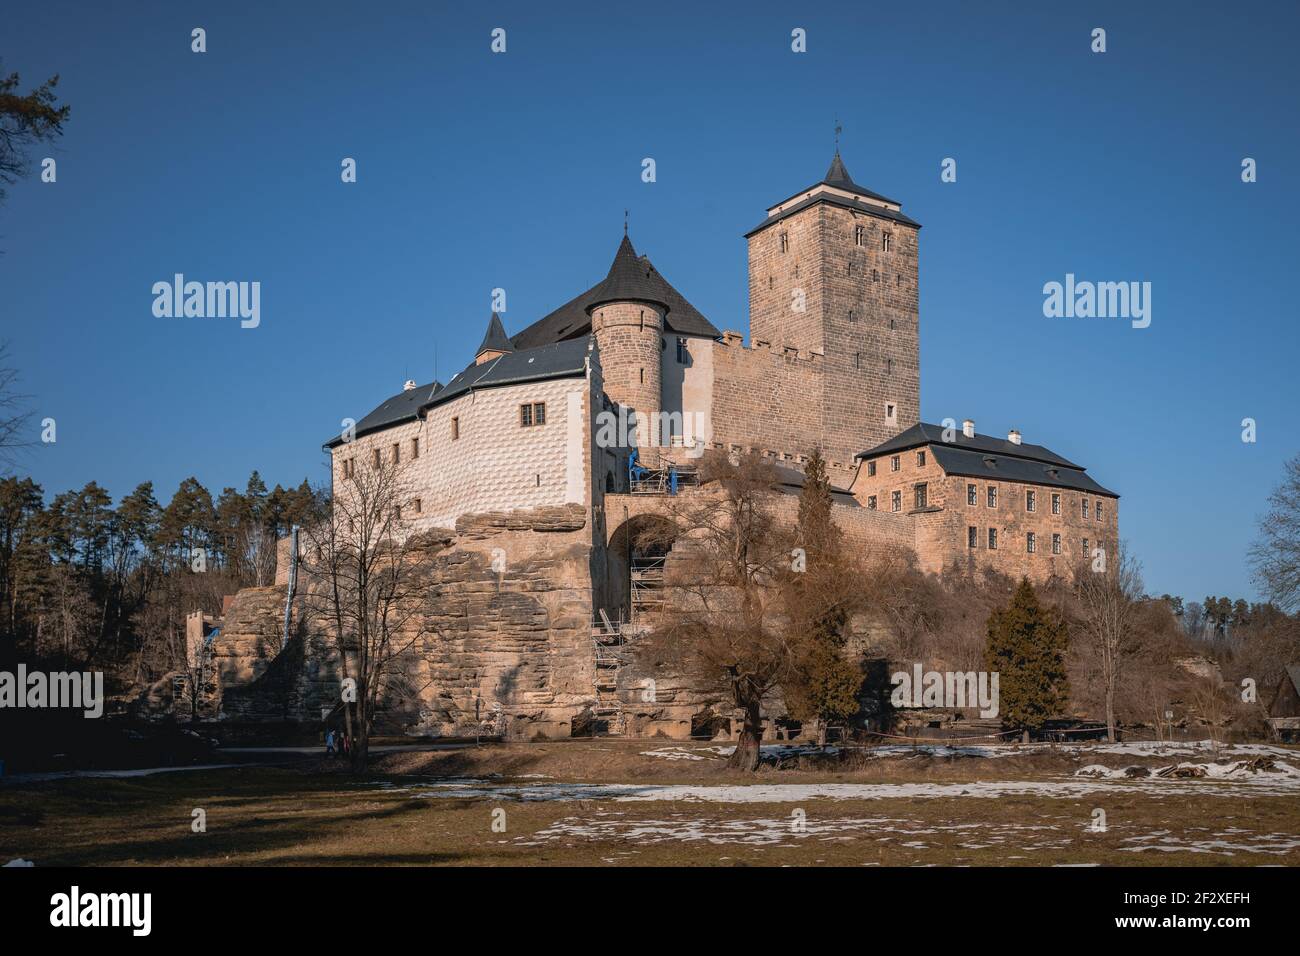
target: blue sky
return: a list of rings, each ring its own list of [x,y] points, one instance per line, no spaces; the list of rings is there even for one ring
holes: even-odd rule
[[[514,333],[602,277],[630,208],[632,240],[717,327],[747,329],[746,232],[773,203],[822,177],[839,117],[845,163],[858,183],[900,200],[921,230],[922,409],[926,420],[972,417],[991,435],[1013,428],[1078,462],[1121,495],[1121,531],[1143,563],[1149,591],[1255,597],[1244,558],[1267,494],[1300,446],[1295,297],[1300,12],[1293,3],[545,4],[140,3],[123,7],[45,1],[9,14],[0,55],[29,85],[57,72],[73,115],[57,148],[58,183],[20,182],[0,211],[0,320],[38,417],[58,420],[58,443],[34,448],[24,467],[52,494],[96,479],[118,497],[150,478],[164,501],[192,473],[215,492],[259,469],[269,484],[325,478],[320,445],[346,415],[358,418],[408,379],[446,378],[467,363],[484,330],[493,287],[507,289],[506,329]],[[245,330],[235,320],[155,319],[150,288],[178,272],[195,279],[261,281],[261,327]],[[1086,280],[1152,282],[1152,325],[1140,331],[1121,320],[1044,318],[1042,286],[1070,272]],[[358,183],[340,183],[341,158],[357,158]],[[208,53],[190,52],[192,27],[207,29]],[[1242,157],[1257,159],[1258,183],[1241,183]],[[507,30],[507,53],[488,51],[493,27]],[[790,52],[792,28],[807,30],[808,53]],[[1107,29],[1107,53],[1090,52],[1092,28]],[[1241,442],[1241,419],[1258,420],[1258,442]],[[939,181],[943,158],[957,159],[957,183]],[[640,181],[642,158],[656,159],[657,183]]]

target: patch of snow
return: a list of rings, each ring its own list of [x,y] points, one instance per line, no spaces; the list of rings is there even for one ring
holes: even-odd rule
[[[1269,775],[1236,778],[1229,787],[1209,786],[1203,781],[1168,778],[1123,780],[1076,778],[1041,781],[975,781],[961,784],[916,782],[902,783],[804,783],[724,785],[659,784],[588,784],[566,783],[508,786],[486,786],[447,782],[434,783],[430,789],[413,788],[415,798],[508,799],[527,802],[542,801],[607,800],[618,802],[671,801],[738,803],[784,803],[823,799],[855,800],[950,798],[964,796],[994,799],[1003,796],[1036,796],[1071,800],[1098,793],[1135,793],[1149,795],[1291,796],[1300,791],[1300,775]]]

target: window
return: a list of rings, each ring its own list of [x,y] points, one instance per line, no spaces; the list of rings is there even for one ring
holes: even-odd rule
[[[973,549],[977,548],[978,544],[978,529],[974,526],[968,526],[968,548]]]
[[[888,424],[893,424],[896,420],[896,405],[892,403],[887,403],[886,406],[885,419]]]
[[[926,464],[926,454],[925,450],[918,450],[916,454],[916,463],[918,468],[923,468]]]
[[[1052,536],[1052,553],[1059,556],[1062,552],[1061,534],[1055,532]]]
[[[865,227],[859,224],[855,226],[855,245],[859,246],[863,246],[865,242]]]
[[[848,321],[851,323],[856,323],[856,314],[855,310],[849,310],[848,317]]]
[[[861,368],[860,361],[860,353],[856,352],[854,354],[854,368],[857,369]]]
[[[892,491],[891,500],[891,510],[895,512],[901,511],[901,491]]]
[[[1103,520],[1103,503],[1100,499],[1095,502],[1095,514],[1096,520],[1101,521]]]
[[[878,270],[874,269],[872,271],[872,282],[879,282],[879,275]]]
[[[891,464],[891,472],[899,472],[901,465],[901,459],[899,455],[893,455],[890,460]]]
[[[782,232],[779,237],[780,245],[780,252],[784,254],[788,252],[789,246],[788,233]]]
[[[679,336],[676,340],[677,363],[683,365],[687,364],[688,358],[688,351],[687,340]]]
[[[1061,495],[1058,493],[1053,493],[1051,497],[1051,509],[1053,515],[1061,515]]]
[[[419,437],[411,438],[411,455],[412,459],[418,459],[420,455]]]
[[[889,252],[892,248],[892,233],[885,232],[882,236],[882,251]]]
[[[1036,511],[1036,492],[1033,490],[1026,490],[1026,511],[1031,513]]]
[[[1032,554],[1036,552],[1036,536],[1034,532],[1028,532],[1026,535],[1026,552]]]
[[[920,483],[914,486],[914,508],[918,510],[923,509],[927,507],[928,491],[927,484]]]
[[[1089,553],[1089,539],[1085,537],[1082,540],[1082,552],[1085,557],[1087,557]]]
[[[876,474],[876,461],[869,461],[867,464],[867,471],[868,477],[874,477]]]
[[[392,461],[395,465],[400,462],[400,443],[392,443]]]
[[[355,464],[355,459],[347,459],[342,462],[342,471],[345,478],[353,477]]]
[[[452,440],[458,440],[460,436],[459,417],[452,417],[451,422],[451,434]]]
[[[645,372],[644,368],[639,369],[640,384],[645,385]]]
[[[892,374],[893,362],[892,358],[886,359],[886,374]]]
[[[520,406],[520,423],[521,427],[527,427],[544,425],[546,420],[545,415],[545,403],[525,403]]]
[[[847,264],[847,275],[851,277],[853,273],[854,264],[852,260],[849,260]]]
[[[997,528],[988,528],[988,550],[997,550]]]
[[[1087,498],[1081,500],[1081,510],[1082,518],[1086,521],[1089,517],[1089,506]]]
[[[412,512],[418,514],[422,512],[422,499],[418,498],[412,499],[411,508]]]
[[[381,452],[378,448],[372,449],[372,463],[375,468],[380,468],[382,463]]]
[[[968,506],[973,506],[977,505],[978,497],[977,486],[972,483],[967,485],[967,498]]]
[[[987,507],[995,509],[997,506],[997,486],[988,486],[987,491]]]
[[[873,495],[868,496],[868,503],[867,505],[869,510],[877,510],[877,496]]]

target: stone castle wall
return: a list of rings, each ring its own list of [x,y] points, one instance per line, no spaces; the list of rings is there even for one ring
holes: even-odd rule
[[[1040,582],[1052,576],[1068,577],[1085,558],[1083,540],[1088,539],[1088,561],[1094,548],[1105,547],[1108,560],[1114,558],[1118,535],[1118,499],[1073,490],[1006,480],[946,475],[926,449],[909,449],[898,453],[899,471],[893,471],[889,454],[875,459],[876,475],[869,476],[865,460],[852,490],[863,505],[874,495],[878,511],[914,527],[914,545],[920,569],[936,574],[952,567],[974,570],[988,569]],[[926,484],[926,508],[916,509],[915,487]],[[1036,492],[1035,512],[1026,509],[1026,492]],[[997,549],[988,548],[988,529],[997,529]],[[1036,551],[1028,552],[1026,535],[1032,531],[1036,536]],[[1061,554],[1053,554],[1052,534],[1061,535]],[[968,547],[968,528],[976,527],[976,548]],[[894,491],[899,493],[901,509],[894,514],[891,504]],[[996,507],[988,507],[988,489],[996,488]],[[968,505],[968,486],[975,485],[976,504]],[[1060,495],[1060,514],[1053,514],[1053,494]],[[917,463],[917,451],[926,451],[924,466]],[[1103,503],[1103,518],[1095,517],[1098,501]],[[1088,501],[1088,518],[1082,516],[1082,501]]]
[[[430,409],[426,417],[361,437],[332,449],[333,487],[337,495],[345,490],[344,461],[358,470],[373,468],[376,451],[387,468],[396,458],[404,489],[403,516],[415,531],[451,526],[461,514],[514,508],[549,507],[586,501],[588,493],[588,435],[593,392],[591,379],[561,378],[476,390]],[[519,407],[524,403],[545,403],[546,424],[522,427]],[[419,439],[418,458],[412,441]]]

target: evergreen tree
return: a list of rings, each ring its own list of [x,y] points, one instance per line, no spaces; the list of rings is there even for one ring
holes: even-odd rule
[[[1007,607],[993,612],[987,621],[986,668],[1000,675],[1000,715],[1004,724],[1016,728],[1040,727],[1045,720],[1060,714],[1069,696],[1065,661],[1068,642],[1068,632],[1063,619],[1055,610],[1041,605],[1033,587],[1024,577]]]

